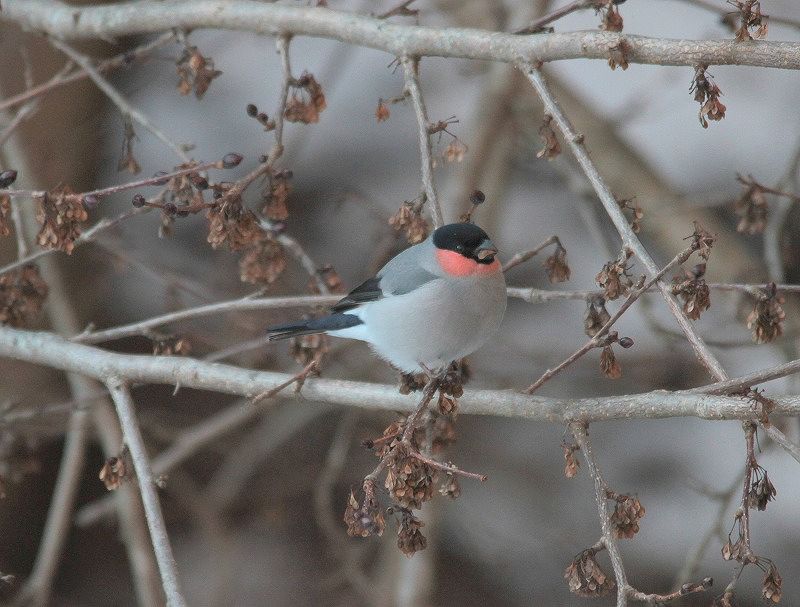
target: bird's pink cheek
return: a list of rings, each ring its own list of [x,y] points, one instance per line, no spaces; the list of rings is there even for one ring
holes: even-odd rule
[[[476,273],[478,270],[477,266],[480,265],[476,261],[469,259],[454,251],[438,249],[436,253],[437,260],[444,271],[453,276],[467,276]]]

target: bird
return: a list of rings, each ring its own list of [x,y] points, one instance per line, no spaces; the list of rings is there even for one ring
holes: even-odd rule
[[[507,302],[505,278],[497,255],[498,249],[483,229],[472,223],[451,223],[438,228],[425,240],[404,250],[389,261],[372,277],[362,283],[334,305],[327,316],[267,328],[269,341],[320,333],[367,342],[376,354],[404,374],[444,372],[451,364],[474,352],[491,338],[501,325]]]

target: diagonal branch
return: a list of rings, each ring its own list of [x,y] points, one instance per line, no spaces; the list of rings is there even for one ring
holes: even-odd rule
[[[127,116],[138,123],[175,152],[177,156],[187,163],[191,161],[182,148],[174,142],[146,116],[130,104],[98,70],[87,57],[79,53],[65,43],[55,38],[50,38],[50,44],[65,54],[85,71],[98,88],[117,106],[124,116]]]
[[[186,603],[181,591],[176,566],[163,517],[152,471],[142,435],[135,415],[134,404],[127,385],[123,382],[110,379],[107,383],[108,388],[114,402],[123,431],[125,442],[129,450],[136,474],[143,503],[147,522],[162,581],[168,607],[184,607]]]
[[[429,206],[435,228],[441,227],[444,223],[443,217],[433,178],[433,166],[432,149],[429,128],[430,123],[420,87],[419,76],[419,59],[403,56],[401,60],[404,72],[405,82],[405,88],[411,100],[415,113],[418,125],[418,135],[420,151],[422,183],[426,200]]]
[[[525,73],[544,104],[546,112],[551,115],[562,133],[566,142],[594,189],[622,239],[623,244],[634,252],[652,278],[658,274],[658,267],[628,223],[613,194],[597,170],[586,149],[582,136],[577,133],[557,102],[538,68],[531,66],[524,66]],[[728,376],[716,358],[699,336],[672,293],[671,286],[660,279],[657,284],[667,304],[697,356],[714,378],[723,382]]]

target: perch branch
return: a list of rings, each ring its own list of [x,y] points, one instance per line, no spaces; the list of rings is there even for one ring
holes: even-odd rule
[[[304,7],[260,2],[255,0],[198,0],[188,3],[183,0],[125,2],[107,5],[77,7],[53,0],[4,0],[0,19],[13,22],[29,30],[43,32],[60,39],[90,39],[119,37],[177,29],[225,29],[275,35],[291,34],[332,39],[360,46],[381,50],[396,56],[422,57],[431,56],[497,61],[512,63],[588,58],[607,60],[609,50],[624,39],[630,47],[627,57],[629,62],[665,65],[748,65],[800,70],[800,42],[753,41],[743,44],[732,39],[699,41],[695,40],[661,39],[617,33],[586,31],[523,36],[475,29],[430,27],[390,23],[380,19],[318,7]]]

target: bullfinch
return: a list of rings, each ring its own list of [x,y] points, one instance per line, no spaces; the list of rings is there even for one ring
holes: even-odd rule
[[[333,306],[330,315],[269,328],[268,336],[271,341],[309,334],[323,333],[367,342],[379,356],[404,373],[418,373],[445,369],[450,363],[471,354],[486,342],[499,327],[506,309],[506,285],[495,245],[481,228],[471,223],[453,223],[438,228],[424,241],[405,250],[393,258],[373,277],[364,282]]]

